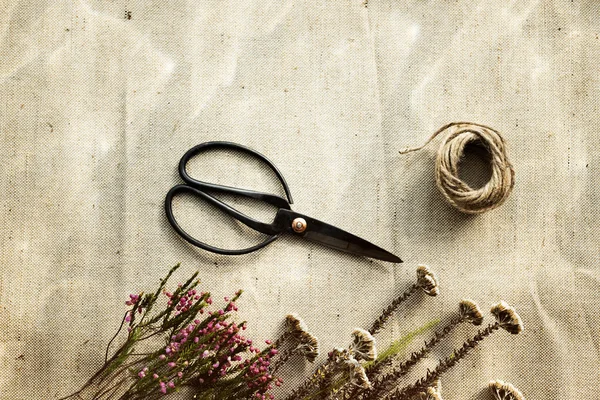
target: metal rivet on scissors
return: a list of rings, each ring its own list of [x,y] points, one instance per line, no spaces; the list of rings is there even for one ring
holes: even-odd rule
[[[291,194],[287,184],[281,173],[274,164],[263,155],[247,147],[231,142],[214,141],[200,144],[187,151],[180,160],[179,167],[179,173],[185,184],[177,185],[170,189],[165,200],[165,209],[168,221],[181,237],[193,245],[215,253],[227,255],[238,255],[253,252],[271,243],[283,233],[290,232],[305,238],[345,252],[396,263],[402,263],[401,259],[385,250],[369,242],[343,230],[318,220],[292,211],[290,206],[293,202]],[[241,151],[259,159],[270,167],[276,175],[283,187],[286,194],[287,200],[277,195],[200,181],[189,176],[186,169],[187,162],[194,156],[206,150],[216,148],[229,148]],[[185,192],[198,196],[247,226],[268,236],[264,241],[256,245],[245,249],[233,250],[219,248],[209,245],[194,238],[184,231],[174,218],[172,207],[172,201],[175,194]],[[206,192],[215,192],[226,193],[248,197],[265,202],[279,208],[272,223],[263,223],[248,216]]]

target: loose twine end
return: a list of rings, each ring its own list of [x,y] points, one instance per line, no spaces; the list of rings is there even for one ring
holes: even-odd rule
[[[436,185],[449,203],[461,212],[471,214],[479,214],[495,208],[504,203],[514,187],[514,170],[507,156],[505,141],[499,132],[487,126],[469,122],[452,122],[440,128],[420,147],[406,148],[399,151],[400,154],[405,154],[419,150],[425,147],[440,134],[450,130],[438,150],[435,167],[436,175]],[[492,172],[491,178],[483,187],[476,189],[472,188],[458,176],[458,166],[467,145],[474,142],[480,144],[489,152]]]

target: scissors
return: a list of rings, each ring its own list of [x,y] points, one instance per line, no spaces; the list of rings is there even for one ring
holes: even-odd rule
[[[200,144],[190,149],[184,154],[179,163],[179,174],[186,184],[179,184],[171,188],[165,198],[165,209],[168,221],[180,236],[193,245],[214,253],[228,255],[238,255],[250,253],[262,248],[271,243],[285,233],[291,233],[309,240],[320,243],[329,247],[353,254],[400,264],[402,260],[393,254],[369,242],[343,230],[308,216],[292,211],[290,206],[293,202],[290,190],[283,176],[276,166],[267,158],[256,151],[242,145],[230,142],[220,141],[213,141]],[[196,239],[183,230],[174,217],[172,207],[173,199],[176,194],[188,192],[206,201],[248,227],[268,236],[264,241],[251,247],[235,250],[218,248]],[[234,149],[248,154],[266,164],[275,174],[284,189],[287,199],[274,194],[267,193],[205,182],[192,178],[186,170],[186,165],[191,158],[210,149]],[[252,218],[230,206],[207,192],[225,193],[242,196],[261,201],[279,208],[272,223],[265,223]]]

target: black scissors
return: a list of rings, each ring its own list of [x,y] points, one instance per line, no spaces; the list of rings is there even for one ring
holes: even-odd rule
[[[227,255],[240,255],[255,251],[271,243],[283,233],[290,232],[305,238],[345,252],[396,263],[402,263],[401,259],[385,250],[367,241],[338,228],[310,217],[292,211],[290,206],[293,202],[291,194],[287,184],[281,173],[273,163],[263,155],[245,146],[231,142],[213,141],[200,144],[187,151],[180,160],[179,167],[179,174],[186,184],[179,184],[170,189],[165,200],[165,208],[167,219],[180,236],[193,245],[215,253]],[[205,182],[197,180],[189,176],[186,169],[186,165],[191,158],[208,149],[225,148],[238,150],[257,158],[270,167],[276,175],[282,185],[287,196],[287,200],[277,195]],[[198,196],[252,229],[269,236],[264,241],[254,246],[243,249],[233,250],[218,248],[207,244],[192,237],[182,229],[174,217],[172,207],[173,198],[176,194],[185,192]],[[206,192],[226,193],[243,196],[265,202],[279,208],[273,222],[269,224],[258,221],[246,215]]]

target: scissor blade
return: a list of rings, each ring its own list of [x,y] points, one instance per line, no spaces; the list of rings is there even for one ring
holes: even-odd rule
[[[289,221],[298,218],[302,218],[306,220],[306,230],[300,235],[309,240],[346,252],[358,255],[395,263],[402,263],[401,259],[393,254],[369,242],[339,228],[318,220],[287,210],[280,210],[280,213],[288,214]]]

